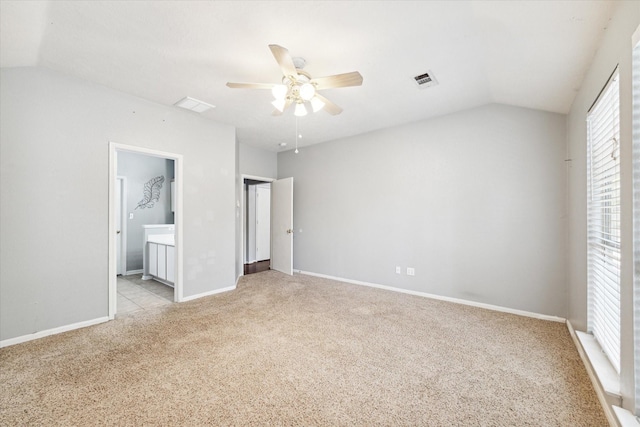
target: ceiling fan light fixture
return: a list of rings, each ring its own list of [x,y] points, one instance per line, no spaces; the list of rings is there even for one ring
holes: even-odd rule
[[[272,104],[275,108],[281,112],[283,112],[285,107],[285,104],[286,102],[284,98],[280,98],[282,99],[277,99],[272,102]]]
[[[284,99],[286,96],[288,89],[284,84],[280,84],[278,85],[274,85],[272,89],[272,93],[276,100]]]
[[[302,103],[297,103],[295,108],[294,115],[298,117],[301,117],[307,115],[307,110],[304,104]]]
[[[320,111],[325,105],[325,103],[317,97],[315,95],[311,100],[311,105],[314,113]]]
[[[281,83],[241,83],[227,82],[227,86],[231,88],[271,90],[275,100],[271,104],[277,108],[271,115],[279,116],[292,105],[295,109],[294,113],[297,118],[324,109],[328,114],[335,115],[339,114],[344,110],[320,94],[318,92],[327,89],[357,86],[363,85],[363,76],[357,71],[327,76],[313,79],[310,74],[303,70],[306,63],[303,58],[292,58],[287,49],[275,44],[270,44],[269,48],[279,66],[282,73]]]
[[[315,95],[315,87],[310,83],[305,83],[300,87],[299,92],[301,98],[306,101],[310,101]]]

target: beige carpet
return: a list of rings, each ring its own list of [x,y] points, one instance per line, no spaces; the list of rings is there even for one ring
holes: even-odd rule
[[[448,426],[606,426],[607,422],[565,325],[305,276],[287,276],[271,271],[243,277],[236,291],[138,313],[100,325],[6,348],[0,350],[0,425],[197,425]]]

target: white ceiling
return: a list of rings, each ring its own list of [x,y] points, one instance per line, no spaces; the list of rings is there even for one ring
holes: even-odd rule
[[[345,110],[336,117],[322,111],[299,119],[303,146],[441,115],[493,102],[567,114],[606,27],[615,1],[296,1],[134,1],[0,1],[0,67],[44,66],[169,106],[187,95],[218,106],[202,115],[208,119],[236,126],[238,141],[277,152],[280,141],[293,145],[295,126],[292,110],[280,117],[272,116],[271,93],[263,90],[231,89],[225,86],[227,81],[278,83],[282,75],[267,45],[280,44],[307,61],[305,71],[316,77],[359,70],[364,79],[363,86],[325,90],[321,93]],[[420,90],[412,77],[431,69],[440,85]]]

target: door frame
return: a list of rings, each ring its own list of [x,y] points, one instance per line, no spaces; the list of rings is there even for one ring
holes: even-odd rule
[[[116,248],[114,236],[116,232],[115,203],[115,189],[117,173],[117,152],[127,152],[146,155],[174,160],[176,209],[174,213],[176,265],[176,281],[174,285],[174,302],[183,302],[183,170],[183,155],[135,146],[127,145],[109,141],[109,166],[108,189],[108,295],[108,316],[110,320],[115,319],[117,299],[116,256]]]
[[[120,262],[125,276],[127,272],[127,259],[126,255],[127,247],[127,194],[128,189],[127,182],[127,177],[123,176],[116,176],[117,185],[121,185],[120,193],[121,197],[120,206],[120,212],[118,213],[121,217],[121,227]],[[117,247],[116,249],[116,268],[117,266]],[[114,196],[114,204],[115,202],[115,194]]]
[[[241,226],[242,252],[242,256],[241,261],[242,267],[240,270],[240,276],[244,276],[244,271],[245,257],[247,248],[246,245],[246,232],[247,234],[246,225],[246,207],[247,209],[244,193],[245,179],[255,180],[258,181],[262,181],[266,183],[270,183],[276,180],[275,178],[269,178],[245,174],[241,174],[242,195],[240,198],[240,208],[242,215]],[[272,220],[270,216],[270,223]]]

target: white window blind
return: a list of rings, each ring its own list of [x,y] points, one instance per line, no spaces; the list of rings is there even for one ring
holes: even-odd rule
[[[633,99],[632,116],[633,138],[633,224],[634,230],[633,234],[634,266],[634,343],[635,375],[635,414],[640,417],[640,43],[635,46],[633,53],[632,63],[633,75],[633,86],[632,93]]]
[[[587,115],[588,135],[588,315],[588,329],[594,336],[617,371],[620,372],[620,170],[619,93],[618,74],[616,70]]]

